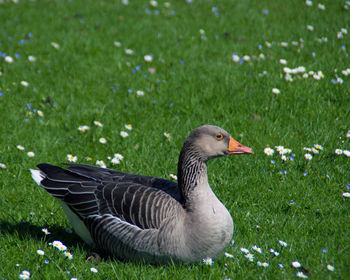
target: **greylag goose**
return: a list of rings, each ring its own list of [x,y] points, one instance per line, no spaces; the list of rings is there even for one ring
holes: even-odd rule
[[[208,183],[206,161],[213,158],[227,155],[244,154],[252,154],[251,148],[244,146],[236,141],[224,130],[216,126],[204,125],[193,130],[184,143],[179,157],[178,168],[178,184],[168,180],[147,176],[126,174],[114,170],[87,165],[69,163],[67,169],[43,163],[37,166],[39,170],[31,170],[33,179],[49,193],[59,200],[74,230],[85,242],[99,250],[117,258],[127,260],[142,260],[161,263],[171,261],[195,262],[207,257],[215,258],[219,256],[231,240],[233,232],[233,223],[230,213],[214,194]]]

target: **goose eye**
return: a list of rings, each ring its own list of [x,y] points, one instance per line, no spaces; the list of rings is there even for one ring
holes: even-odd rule
[[[222,140],[223,139],[223,135],[221,133],[217,133],[219,134],[216,134],[216,139],[218,140]]]

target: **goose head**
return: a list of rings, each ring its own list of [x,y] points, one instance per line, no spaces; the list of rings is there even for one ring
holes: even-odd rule
[[[213,158],[218,157],[229,155],[248,154],[253,154],[252,149],[248,147],[241,144],[237,141],[227,132],[223,129],[219,127],[210,125],[205,125],[194,129],[186,140],[184,146],[191,146],[191,148],[200,154],[201,158],[205,161]]]

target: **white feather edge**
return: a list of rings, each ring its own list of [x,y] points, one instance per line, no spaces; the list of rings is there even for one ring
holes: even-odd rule
[[[87,243],[92,247],[94,243],[92,239],[91,235],[89,231],[82,220],[73,212],[69,208],[64,201],[58,199],[68,219],[76,233]],[[33,180],[40,186],[41,186],[41,181],[45,178],[45,174],[41,171],[40,170],[30,169]]]

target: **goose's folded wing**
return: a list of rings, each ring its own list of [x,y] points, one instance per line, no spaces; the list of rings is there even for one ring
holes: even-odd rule
[[[93,179],[94,180],[103,181],[126,182],[131,182],[154,188],[159,189],[165,192],[181,203],[182,203],[182,200],[177,183],[167,180],[160,178],[150,176],[136,175],[125,173],[119,172],[111,169],[92,166],[88,165],[80,164],[65,163],[65,165],[69,165],[68,170],[78,175]]]

